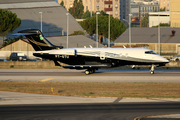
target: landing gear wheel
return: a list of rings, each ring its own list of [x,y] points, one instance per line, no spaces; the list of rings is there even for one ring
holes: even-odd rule
[[[153,71],[150,72],[152,76],[154,73],[154,71]]]
[[[178,58],[174,61],[179,62],[179,59]]]
[[[85,73],[87,75],[91,74],[90,73],[90,71],[86,70]]]
[[[154,73],[154,69],[155,65],[152,65],[151,68],[150,72],[152,76]]]

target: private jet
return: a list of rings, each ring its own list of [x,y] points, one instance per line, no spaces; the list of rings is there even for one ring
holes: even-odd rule
[[[75,69],[80,70],[85,69],[85,74],[87,75],[93,73],[97,70],[101,68],[109,68],[128,65],[133,65],[131,66],[140,65],[151,65],[151,69],[149,73],[154,74],[154,67],[165,66],[165,64],[170,62],[168,60],[149,49],[143,48],[91,48],[93,47],[85,48],[63,48],[63,46],[57,46],[53,44],[48,40],[45,37],[40,30],[36,29],[26,29],[28,30],[23,30],[13,35],[21,35],[25,36],[30,43],[32,45],[36,52],[33,53],[34,56],[54,61],[54,62],[56,66],[60,66],[64,68]],[[61,65],[61,63],[67,64],[65,65]]]

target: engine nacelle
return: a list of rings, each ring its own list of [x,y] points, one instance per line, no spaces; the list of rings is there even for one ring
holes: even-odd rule
[[[77,50],[75,49],[60,49],[58,50],[54,50],[49,53],[49,54],[62,55],[68,55],[77,56]]]

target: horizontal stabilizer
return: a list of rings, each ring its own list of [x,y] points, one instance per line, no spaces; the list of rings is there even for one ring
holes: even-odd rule
[[[61,66],[64,68],[77,69],[83,69],[96,68],[107,68],[112,66],[108,65],[67,65],[65,66]]]
[[[11,35],[19,36],[22,35],[22,36],[29,35],[33,35],[38,33],[16,33]]]

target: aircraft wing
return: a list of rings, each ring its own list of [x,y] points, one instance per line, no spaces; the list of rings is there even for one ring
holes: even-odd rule
[[[109,68],[112,66],[108,65],[66,65],[61,67],[64,67],[62,68],[76,69],[84,69],[97,68]]]

